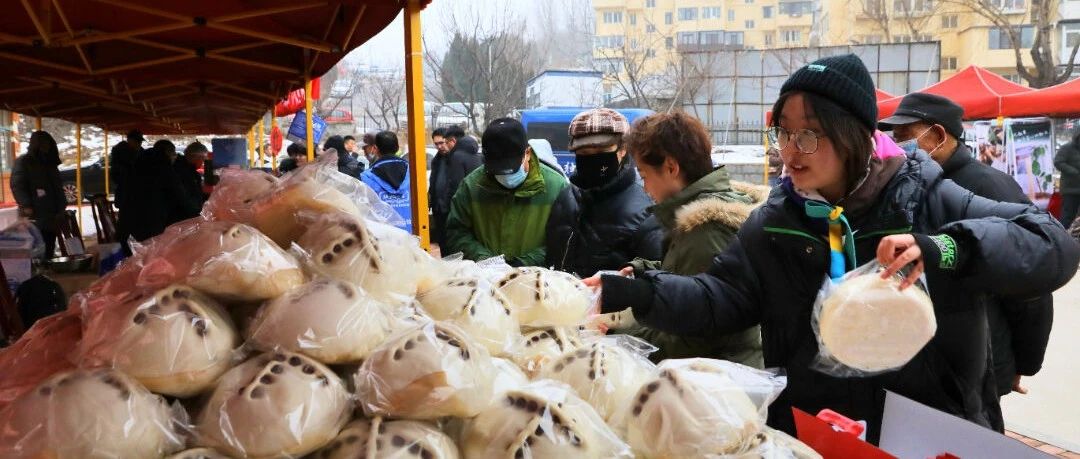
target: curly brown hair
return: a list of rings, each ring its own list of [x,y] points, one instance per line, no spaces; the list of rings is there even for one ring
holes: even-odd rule
[[[683,180],[690,184],[711,173],[713,169],[711,154],[712,145],[705,127],[697,118],[682,112],[652,114],[636,121],[624,139],[628,151],[639,164],[645,164],[655,168],[661,166],[669,156],[678,163]]]

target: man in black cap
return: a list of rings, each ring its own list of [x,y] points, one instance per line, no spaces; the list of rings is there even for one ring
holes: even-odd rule
[[[962,124],[963,108],[943,96],[913,92],[902,99],[894,115],[881,121],[878,127],[884,131],[892,130],[899,145],[906,150],[920,149],[926,151],[944,169],[944,178],[950,179],[976,195],[996,201],[1028,204],[1032,204],[1015,180],[1005,173],[975,159],[971,151],[960,139],[964,131]],[[1034,299],[992,298],[988,312],[995,377],[999,396],[1014,392],[1027,393],[1020,383],[1021,376],[1032,376],[1040,370],[1050,333],[1053,313],[1053,296],[1048,295]]]
[[[136,160],[143,150],[142,145],[145,139],[140,130],[135,129],[128,132],[125,140],[118,143],[112,148],[110,160],[111,178],[115,184],[115,193],[114,200],[118,213],[118,222],[117,235],[125,251],[128,251],[127,244],[127,237],[131,232],[125,227],[123,215],[128,208],[129,191],[132,186],[133,174]]]
[[[466,177],[452,198],[450,213],[447,222],[447,242],[442,254],[462,253],[465,259],[480,260],[502,255],[511,266],[542,266],[545,260],[545,227],[554,203],[568,182],[561,173],[541,162],[530,150],[524,128],[519,121],[509,118],[501,118],[491,122],[482,137],[483,153],[483,167],[475,170]]]

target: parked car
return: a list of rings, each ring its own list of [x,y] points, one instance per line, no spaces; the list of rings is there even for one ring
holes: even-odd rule
[[[81,173],[83,200],[88,201],[93,195],[105,192],[105,170],[103,158],[96,161],[91,163],[84,162]],[[69,166],[60,166],[60,174],[62,186],[69,206],[75,204],[77,199],[76,176],[76,169],[73,164]],[[115,182],[110,180],[110,194],[115,192]]]

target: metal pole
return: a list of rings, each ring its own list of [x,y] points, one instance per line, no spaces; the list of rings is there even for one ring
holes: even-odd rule
[[[265,115],[260,117],[258,124],[258,168],[263,168],[265,163],[265,138],[264,121]]]
[[[305,107],[306,129],[306,145],[308,161],[313,162],[315,158],[314,146],[313,127],[312,100],[311,94],[312,88],[312,82],[309,76],[305,81]]]
[[[255,164],[255,159],[254,150],[255,146],[254,141],[254,127],[249,129],[247,140],[248,140],[248,156],[249,168],[253,168]]]
[[[105,194],[107,203],[110,197],[110,167],[108,132],[107,128],[103,130],[104,132],[104,143],[103,150],[104,164]]]
[[[405,59],[408,130],[410,186],[412,210],[413,232],[420,238],[421,246],[426,250],[430,248],[430,233],[428,213],[426,146],[426,134],[423,104],[423,58],[420,34],[421,30],[420,18],[421,0],[407,0],[405,11],[405,36],[406,52]]]
[[[272,172],[276,174],[278,171],[278,163],[277,159],[279,151],[272,148],[271,155],[271,166]],[[272,137],[273,127],[275,121],[274,112],[274,107],[271,107],[269,112],[270,114],[269,118],[271,129],[271,137]],[[272,138],[270,144],[273,144]]]
[[[43,117],[39,116],[35,118],[35,130],[37,131],[41,131],[42,129],[42,118]]]
[[[82,158],[82,153],[81,138],[82,132],[81,123],[76,123],[76,152],[77,156],[76,173],[76,200],[77,216],[80,234],[78,236],[80,239],[83,225],[81,209],[82,205],[82,176],[81,172]]]

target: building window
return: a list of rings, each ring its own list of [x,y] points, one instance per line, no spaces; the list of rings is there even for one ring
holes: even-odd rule
[[[615,24],[623,22],[623,13],[618,11],[612,12],[603,12],[603,22],[606,24]]]
[[[1013,47],[1007,31],[997,27],[989,29],[989,49],[996,50],[1012,49]],[[1020,49],[1029,49],[1033,45],[1034,37],[1034,26],[1023,26],[1016,30],[1021,40]]]
[[[597,49],[604,48],[622,48],[624,44],[624,37],[621,35],[609,35],[605,36],[595,36],[595,46]]]
[[[735,11],[733,10],[729,10],[728,13],[728,21],[735,21]]]
[[[949,29],[958,27],[958,15],[947,15],[942,17],[942,28]]]
[[[646,48],[645,56],[648,58],[654,58],[656,57],[656,53],[654,49],[650,48],[648,48],[647,50]]]
[[[881,44],[883,41],[883,37],[880,35],[867,35],[863,37],[863,44]]]
[[[877,17],[882,15],[885,10],[884,4],[884,0],[865,0],[863,4],[864,12],[868,15],[872,17]]]
[[[646,27],[646,32],[649,33],[655,33],[656,31],[656,27],[652,24],[647,24]]]
[[[598,59],[597,63],[600,68],[600,70],[607,74],[621,74],[624,68],[624,63],[623,59],[617,58],[609,58],[607,59]]]
[[[666,49],[672,49],[674,46],[673,41],[674,41],[672,37],[665,37],[665,45]]]
[[[763,18],[772,18],[773,12],[773,7],[771,6],[763,6],[762,9],[763,14]]]
[[[942,57],[941,66],[941,70],[957,70],[957,57]]]
[[[631,40],[631,44],[630,46],[632,50],[634,50],[638,49],[639,45],[637,38],[632,38]]]
[[[703,45],[721,45],[724,41],[724,31],[705,31],[701,33],[700,43]]]
[[[679,45],[698,45],[698,32],[679,32],[677,35]]]
[[[997,9],[1003,11],[1023,11],[1025,8],[1025,0],[986,0],[987,3]]]
[[[744,23],[745,28],[748,29],[753,29],[755,26],[755,24],[753,20],[746,20]]]
[[[801,42],[801,30],[790,30],[781,30],[781,37],[783,43],[790,44],[796,44]]]
[[[744,0],[744,3],[747,4],[753,4],[754,2],[754,0]]]
[[[722,7],[702,7],[702,19],[718,19],[722,18]]]
[[[698,8],[678,8],[678,17],[680,21],[685,21],[696,20],[698,16]]]
[[[812,2],[806,1],[802,1],[798,2],[785,2],[779,4],[779,13],[784,15],[795,16],[800,16],[804,14],[810,14],[812,11]]]
[[[666,12],[665,15],[665,24],[670,25],[673,23],[673,13],[671,12]]]
[[[893,0],[893,11],[896,13],[906,14],[907,13],[926,13],[932,11],[934,6],[933,0]]]
[[[645,5],[646,8],[655,8],[656,6],[656,0],[646,0]]]
[[[636,14],[631,13],[630,15],[629,13],[629,24],[632,25],[637,25]]]
[[[1061,60],[1063,64],[1067,64],[1067,61],[1072,52],[1073,47],[1080,43],[1080,23],[1071,23],[1067,24],[1062,24],[1062,42],[1063,46],[1061,54],[1062,58]]]
[[[770,46],[774,44],[775,38],[773,33],[771,32],[765,32],[763,35],[763,41],[766,46]]]
[[[725,44],[730,45],[741,45],[745,42],[743,40],[744,32],[729,32],[725,33]]]

